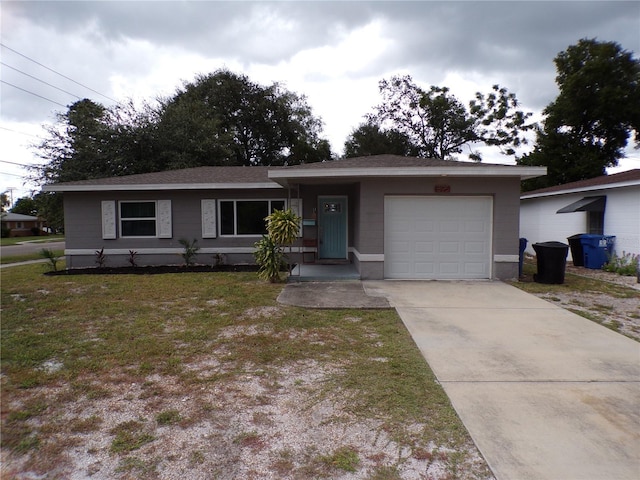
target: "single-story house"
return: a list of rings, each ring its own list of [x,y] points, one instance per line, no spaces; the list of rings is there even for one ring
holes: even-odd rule
[[[568,237],[579,234],[615,235],[614,252],[621,256],[623,252],[640,255],[640,169],[618,173],[527,192],[521,196],[520,232],[523,237],[528,239],[527,251],[532,252],[531,244],[548,241],[559,241],[567,244]]]
[[[41,233],[43,226],[43,222],[40,218],[33,216],[9,212],[5,213],[2,213],[0,219],[3,229],[10,229],[10,235],[8,236],[15,237],[30,236]]]
[[[213,263],[213,256],[222,256],[226,263],[253,263],[254,244],[265,231],[264,219],[272,210],[292,207],[302,217],[300,237],[289,255],[294,262],[352,262],[363,279],[504,279],[517,277],[519,254],[519,200],[521,180],[544,175],[547,168],[460,162],[385,155],[281,167],[204,167],[47,185],[44,191],[64,192],[64,200],[67,268],[95,266],[95,251],[103,248],[110,265],[126,264],[130,251],[136,251],[138,264],[180,264],[180,239],[197,240],[200,248],[196,262]]]

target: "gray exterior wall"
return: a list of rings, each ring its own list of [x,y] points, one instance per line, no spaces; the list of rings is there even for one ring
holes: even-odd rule
[[[210,190],[127,192],[64,192],[66,251],[67,268],[90,267],[95,266],[95,251],[104,248],[107,255],[107,266],[128,265],[129,249],[139,252],[136,259],[139,265],[170,264],[179,264],[183,262],[180,253],[184,250],[178,241],[183,238],[190,241],[196,238],[198,246],[202,249],[194,261],[204,264],[213,264],[215,252],[222,254],[224,263],[230,264],[243,263],[255,263],[253,256],[253,245],[261,236],[202,238],[201,199],[223,199],[287,199],[288,192],[284,189],[265,189],[261,190]],[[171,200],[172,222],[172,238],[121,238],[118,231],[117,239],[102,239],[102,222],[101,201],[139,201],[141,200]]]
[[[384,254],[384,199],[386,195],[419,195],[430,196],[434,195],[465,196],[481,195],[493,197],[493,260],[492,277],[496,279],[505,279],[518,278],[518,262],[507,259],[503,256],[519,256],[519,206],[520,182],[518,178],[470,178],[434,177],[432,178],[400,179],[395,178],[363,180],[360,187],[359,211],[354,215],[360,221],[354,226],[358,232],[354,246],[360,255],[377,254]],[[383,278],[383,263],[378,261],[360,261],[360,272],[363,279]],[[444,183],[450,186],[451,192],[447,194],[434,194],[435,185]]]

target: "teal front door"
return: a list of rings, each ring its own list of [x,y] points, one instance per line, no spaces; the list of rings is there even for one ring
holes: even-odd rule
[[[347,198],[335,196],[328,197],[319,197],[318,218],[319,235],[318,242],[318,257],[321,259],[347,259]]]

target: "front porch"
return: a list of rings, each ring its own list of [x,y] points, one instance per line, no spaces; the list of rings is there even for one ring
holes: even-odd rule
[[[342,263],[338,264],[299,264],[295,266],[287,280],[289,282],[311,282],[318,281],[322,282],[337,281],[360,280],[360,275],[353,263]]]

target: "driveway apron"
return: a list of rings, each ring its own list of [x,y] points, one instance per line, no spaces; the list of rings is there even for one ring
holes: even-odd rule
[[[500,282],[365,281],[366,294],[386,297],[399,314],[444,389],[482,454],[499,480],[640,479],[640,344],[606,328],[513,287]]]

